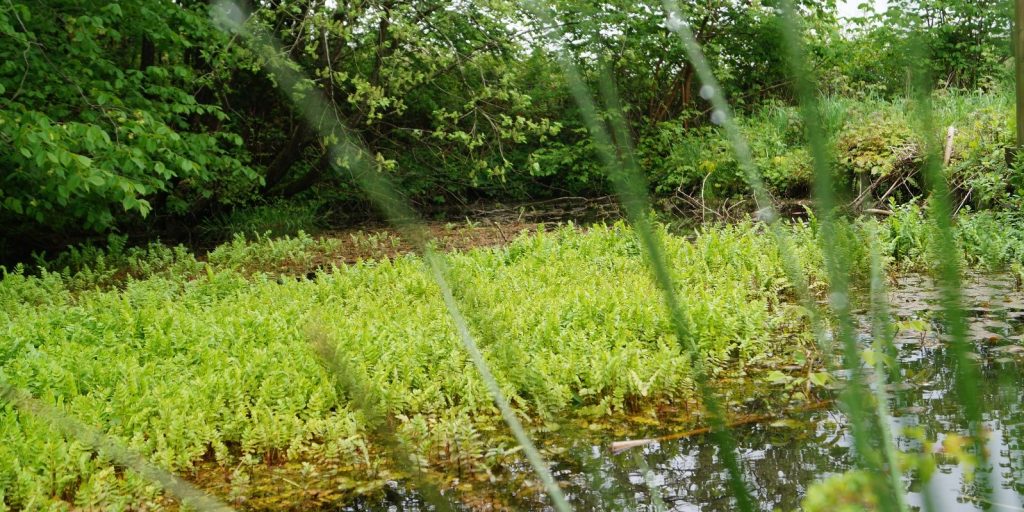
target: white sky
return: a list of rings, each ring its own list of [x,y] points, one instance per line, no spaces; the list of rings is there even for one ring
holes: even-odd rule
[[[866,4],[873,5],[876,11],[883,11],[886,7],[888,3],[888,0],[839,0],[838,5],[838,11],[840,18],[844,18],[855,17],[861,15],[862,11],[859,6],[862,4]]]

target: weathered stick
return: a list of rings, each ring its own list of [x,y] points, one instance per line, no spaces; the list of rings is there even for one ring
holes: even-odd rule
[[[887,216],[893,215],[894,212],[887,210],[881,209],[869,208],[864,210],[865,213],[869,213]]]
[[[951,159],[953,148],[953,143],[955,132],[955,127],[951,125],[948,127],[945,146],[943,161],[943,166],[948,166]]]

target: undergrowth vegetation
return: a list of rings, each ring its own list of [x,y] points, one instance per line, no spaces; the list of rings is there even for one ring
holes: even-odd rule
[[[807,510],[868,507],[903,512],[922,483],[932,486],[938,450],[966,471],[956,501],[996,505],[994,491],[1009,445],[1003,418],[988,415],[989,389],[1018,397],[1024,288],[1024,159],[1009,145],[1016,122],[1007,43],[1019,22],[1001,0],[895,0],[883,9],[864,3],[849,17],[834,0],[609,2],[492,0],[474,10],[455,0],[394,2],[8,0],[0,12],[0,143],[0,264],[0,282],[0,510],[201,509],[199,497],[255,509],[335,507],[409,493],[428,502],[472,494],[474,482],[510,481],[513,493],[555,510],[619,508],[613,498],[591,507],[571,486],[580,478],[602,495],[616,487],[563,469],[584,461],[573,451],[613,457],[628,449],[700,436],[693,465],[719,508],[749,511],[783,502],[757,498],[760,492],[804,498]],[[419,216],[511,218],[520,235],[509,239],[495,219],[493,232],[459,246]],[[615,196],[615,224],[542,226],[523,217],[537,205],[551,205],[557,219],[577,219],[570,202],[603,203]],[[651,466],[638,459],[620,488],[665,509]],[[314,237],[359,216],[392,224],[378,234]],[[817,468],[796,451],[771,452],[785,438],[831,455]],[[799,462],[798,474],[757,470],[757,458]],[[659,213],[703,221],[692,231],[657,222]],[[982,271],[1010,272],[983,289],[966,283]],[[811,429],[789,416],[812,410],[830,414]],[[216,247],[202,254],[158,242],[160,237]],[[591,433],[656,436],[595,445]],[[81,244],[52,257],[41,252],[107,236],[104,248]],[[745,451],[734,432],[749,427],[756,445]],[[945,394],[958,413],[936,425]],[[675,492],[672,503],[708,504]],[[848,469],[811,487],[804,483]]]
[[[32,271],[21,266],[4,271],[0,287],[0,331],[9,342],[0,347],[0,375],[12,385],[117,438],[163,467],[184,473],[207,461],[226,467],[249,467],[288,460],[325,461],[359,468],[368,476],[388,465],[370,432],[366,407],[357,407],[319,357],[314,343],[333,343],[348,376],[372,392],[364,397],[425,464],[443,467],[453,459],[485,469],[516,451],[512,438],[493,432],[498,417],[492,401],[456,337],[436,287],[415,255],[323,266],[338,240],[299,237],[237,239],[212,251],[203,261],[183,249],[158,245],[130,249],[115,238],[108,252],[79,247]],[[521,236],[506,246],[450,253],[452,283],[505,395],[538,428],[554,428],[566,418],[641,414],[657,404],[684,403],[695,398],[689,360],[678,348],[633,232],[622,224],[584,228],[570,225]],[[775,245],[759,224],[707,226],[686,238],[660,231],[702,355],[714,371],[799,359],[813,348],[802,311],[787,299],[791,295]],[[0,469],[0,505],[17,509],[58,504],[107,507],[159,499],[157,488],[128,472],[114,471],[103,457],[8,403],[0,412],[0,460],[17,461]],[[1004,222],[999,213],[961,216],[957,228],[967,262],[989,268],[1019,267],[1024,255],[1024,233],[1004,230],[1000,236],[981,236]],[[927,225],[918,206],[905,206],[875,227],[893,264],[927,270]],[[823,280],[816,221],[792,223],[799,258],[817,281]],[[860,247],[868,221],[858,221],[843,230],[850,248]],[[854,253],[854,264],[866,267],[867,255]],[[308,279],[305,274],[314,261],[320,269]]]
[[[322,222],[319,218],[317,204],[292,201],[275,201],[270,203],[242,208],[234,208],[229,211],[205,219],[199,226],[202,237],[212,240],[226,240],[238,234],[247,235],[295,236],[300,232],[315,232]]]
[[[831,136],[828,142],[836,160],[831,164],[840,196],[857,207],[871,206],[875,200],[884,206],[891,197],[902,203],[921,195],[924,184],[920,172],[924,156],[909,99],[830,96],[821,98],[822,125]],[[1005,128],[1013,117],[1013,99],[1006,94],[940,91],[935,98],[935,123],[955,127],[950,164],[946,172],[960,204],[981,208],[1019,205],[1020,199],[1013,191],[1024,185],[1024,177],[1016,166],[1008,166],[1003,151],[1011,143],[1012,133]],[[735,196],[745,196],[749,188],[725,134],[713,125],[687,129],[683,121],[669,121],[654,127],[652,135],[641,138],[637,154],[651,174],[657,193],[678,194],[711,203]],[[812,186],[811,159],[804,141],[804,130],[798,107],[779,103],[766,105],[738,119],[745,138],[749,142],[757,169],[775,196],[789,199],[809,197]]]

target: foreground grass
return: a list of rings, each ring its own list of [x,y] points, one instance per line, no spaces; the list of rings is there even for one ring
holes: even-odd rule
[[[186,475],[203,463],[236,468],[303,460],[349,467],[354,474],[376,474],[388,465],[374,432],[382,425],[396,434],[423,465],[437,467],[454,462],[485,468],[499,463],[516,450],[510,438],[493,432],[501,420],[457,339],[434,285],[414,255],[323,267],[334,241],[301,237],[247,242],[240,239],[214,250],[202,262],[184,250],[155,245],[145,249],[79,250],[60,262],[70,270],[27,273],[22,267],[5,273],[0,285],[0,377],[80,421],[110,434],[161,466]],[[632,231],[621,224],[580,229],[570,226],[521,236],[507,245],[449,254],[456,291],[498,380],[525,420],[535,427],[552,428],[568,416],[606,417],[694,399],[689,360],[680,352]],[[774,242],[755,224],[707,227],[688,239],[661,233],[703,356],[712,369],[741,368],[761,362],[802,360],[812,345],[799,309],[787,302],[789,290]],[[112,468],[109,459],[7,403],[0,411],[0,508],[99,507],[158,507],[166,504],[155,487],[133,474]],[[992,215],[977,215],[960,222],[967,260],[991,268],[1018,262],[1024,254],[1024,237],[1014,230],[993,238],[990,230],[1007,222]],[[908,206],[884,222],[882,232],[889,257],[907,268],[925,261],[927,230],[916,209]],[[820,283],[821,259],[813,223],[793,225],[800,260]],[[859,266],[863,259],[861,225],[851,225],[845,238]],[[317,344],[333,346],[345,375],[319,358]]]

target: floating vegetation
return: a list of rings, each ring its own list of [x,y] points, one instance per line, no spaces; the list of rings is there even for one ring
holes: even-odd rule
[[[480,497],[478,481],[508,480],[521,459],[513,439],[504,433],[491,400],[460,348],[420,259],[410,255],[353,263],[329,262],[334,240],[303,237],[230,242],[201,260],[180,248],[119,249],[114,254],[81,250],[59,259],[66,270],[7,270],[0,284],[0,328],[9,342],[0,347],[3,380],[136,450],[153,462],[197,482],[229,502],[254,508],[273,508],[285,494],[307,506],[331,505],[361,494],[379,495],[418,466],[437,485]],[[449,253],[459,301],[465,302],[486,358],[511,401],[551,454],[562,459],[569,431],[605,436],[606,441],[661,436],[667,431],[702,432],[700,406],[690,378],[688,358],[678,350],[632,231],[622,224],[547,228],[515,237],[508,244]],[[669,261],[697,333],[697,341],[731,416],[782,431],[799,430],[799,418],[781,412],[811,408],[836,385],[811,341],[806,318],[794,304],[775,245],[756,223],[703,228],[687,238],[663,233]],[[38,502],[107,505],[164,501],[158,490],[129,471],[112,471],[105,456],[7,404],[0,413],[0,459],[17,463],[0,465],[0,498],[12,508]],[[975,300],[971,331],[989,333],[979,356],[999,365],[1021,359],[1018,334],[1011,328],[1024,311],[1024,297],[1003,293],[1017,284],[1013,276],[964,292]],[[928,277],[898,277],[891,304],[899,315],[896,345],[927,351],[942,344],[942,333],[932,324]],[[365,407],[357,407],[322,363],[309,338],[311,326],[330,337],[347,367],[370,391],[359,399],[383,411],[383,423],[417,460],[414,468],[394,460],[373,429]],[[822,276],[813,223],[788,226],[815,281]],[[895,240],[913,217],[905,214],[876,226],[885,240]],[[924,367],[919,374],[908,373],[897,393],[919,388],[931,378]],[[281,270],[304,272],[315,254],[315,279],[281,279]],[[885,254],[894,265],[912,268],[919,263],[899,251]],[[960,229],[983,220],[965,216]],[[975,248],[965,247],[964,258],[978,258]]]

